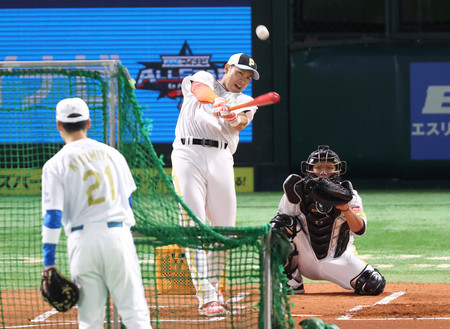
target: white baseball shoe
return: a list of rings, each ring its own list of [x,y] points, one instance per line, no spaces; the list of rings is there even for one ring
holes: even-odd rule
[[[296,279],[292,279],[287,282],[288,289],[288,293],[290,293],[292,289],[294,295],[300,294],[304,294],[305,292],[304,286],[303,284],[303,280],[300,282],[299,283]]]
[[[227,314],[227,310],[218,302],[217,301],[213,301],[206,304],[202,307],[199,310],[200,315],[208,316],[210,317],[223,315]]]

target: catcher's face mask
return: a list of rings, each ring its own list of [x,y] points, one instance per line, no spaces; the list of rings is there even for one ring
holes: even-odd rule
[[[311,153],[306,161],[302,161],[301,166],[301,172],[311,177],[324,177],[332,179],[337,179],[341,174],[345,174],[347,166],[345,161],[341,161],[336,153],[330,149],[328,145],[319,145],[317,150]],[[320,168],[321,164],[325,164],[326,163],[327,165]],[[315,170],[315,166],[318,166]]]
[[[333,175],[338,175],[341,173],[340,172],[332,162],[321,162],[314,164],[312,167],[312,172],[315,176],[319,177],[328,178],[332,176]]]

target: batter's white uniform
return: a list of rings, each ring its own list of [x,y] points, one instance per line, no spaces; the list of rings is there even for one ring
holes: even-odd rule
[[[230,106],[244,103],[251,100],[251,97],[241,93],[232,93],[227,91],[224,86],[209,73],[204,71],[200,71],[183,79],[182,88],[184,99],[176,127],[172,153],[173,181],[176,190],[183,200],[199,219],[203,223],[209,220],[212,226],[220,226],[231,227],[235,226],[236,214],[236,198],[233,165],[233,155],[237,148],[239,140],[239,132],[232,129],[225,119],[213,116],[212,105],[200,103],[191,91],[191,82],[196,81],[207,85],[220,97],[224,97]],[[212,301],[217,301],[217,290],[220,277],[224,265],[220,267],[207,266],[205,251],[186,249],[186,255],[199,301],[199,307]],[[199,145],[194,145],[194,140],[204,139],[216,141],[218,147],[211,147]],[[250,123],[258,107],[248,107],[236,111],[245,113]],[[195,221],[188,222],[186,214],[182,211],[181,226],[195,226]],[[212,252],[208,254],[209,260],[217,256]]]
[[[103,328],[105,313],[105,304],[109,290],[123,322],[128,328],[151,329],[149,311],[145,297],[137,255],[130,229],[136,222],[128,199],[136,188],[134,181],[125,159],[118,151],[111,147],[91,139],[85,138],[67,144],[44,165],[42,177],[42,209],[44,214],[49,210],[62,210],[62,223],[68,237],[67,244],[70,270],[73,280],[81,287],[78,305],[79,313],[79,328]]]
[[[300,203],[296,204],[290,203],[284,194],[279,204],[278,210],[277,214],[286,214],[292,216],[298,216],[302,224],[303,230],[299,232],[293,240],[298,251],[298,256],[292,261],[297,263],[298,272],[294,273],[293,277],[300,281],[298,275],[300,274],[312,280],[326,280],[337,284],[343,288],[353,290],[349,282],[360,274],[366,266],[368,264],[358,257],[353,243],[355,235],[350,229],[348,242],[343,253],[339,257],[335,257],[335,254],[339,239],[339,234],[346,220],[342,212],[335,220],[331,232],[331,236],[327,254],[325,258],[318,259],[311,245],[311,240],[306,217],[307,214],[303,214],[300,208]],[[368,223],[364,212],[361,198],[356,190],[353,190],[353,198],[350,203],[350,208],[363,219],[365,227]]]

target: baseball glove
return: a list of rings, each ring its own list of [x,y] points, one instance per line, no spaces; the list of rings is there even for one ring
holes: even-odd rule
[[[77,302],[79,298],[79,290],[75,283],[71,281],[65,277],[55,268],[50,268],[43,271],[42,274],[42,278],[40,288],[43,300],[47,302],[57,310],[60,312],[65,312],[71,309]]]
[[[323,205],[330,206],[337,206],[345,204],[352,200],[352,191],[351,184],[335,183],[330,180],[326,178],[318,178],[313,185],[311,195],[313,199],[317,201]]]

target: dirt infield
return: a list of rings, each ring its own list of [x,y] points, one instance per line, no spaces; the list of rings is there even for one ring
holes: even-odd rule
[[[393,328],[400,329],[431,328],[435,329],[450,328],[450,284],[387,284],[385,291],[380,296],[360,296],[345,290],[333,284],[313,284],[305,285],[306,294],[302,295],[290,296],[293,304],[292,313],[296,328],[301,328],[299,322],[304,319],[317,316],[325,322],[336,324],[341,329],[366,329]]]
[[[346,291],[334,284],[314,284],[305,284],[306,293],[302,295],[291,296],[291,312],[296,328],[301,328],[299,322],[305,318],[318,317],[328,323],[334,323],[341,329],[376,329],[385,328],[406,329],[427,328],[431,329],[450,328],[450,284],[388,284],[384,293],[378,296],[359,296],[350,291]],[[50,307],[42,301],[37,290],[12,293],[2,292],[5,328],[33,328],[37,327],[73,329],[77,328],[76,317],[76,309],[63,314],[52,311]],[[158,302],[161,307],[159,311],[160,328],[229,328],[226,317],[207,319],[198,315],[198,306],[195,295],[178,296],[175,300],[178,305],[175,309],[171,309],[170,301],[174,302],[173,296],[159,295]],[[251,327],[257,327],[258,310],[255,306],[253,298],[258,295],[257,291],[247,290],[248,294],[233,297],[240,299],[236,305],[240,307],[234,315],[234,328],[245,327],[252,323]],[[156,320],[155,308],[150,305],[152,320]],[[18,297],[18,293],[22,297],[11,304],[14,299]],[[239,323],[241,316],[243,322]],[[18,300],[23,302],[18,304]],[[176,318],[177,322],[172,322]]]

